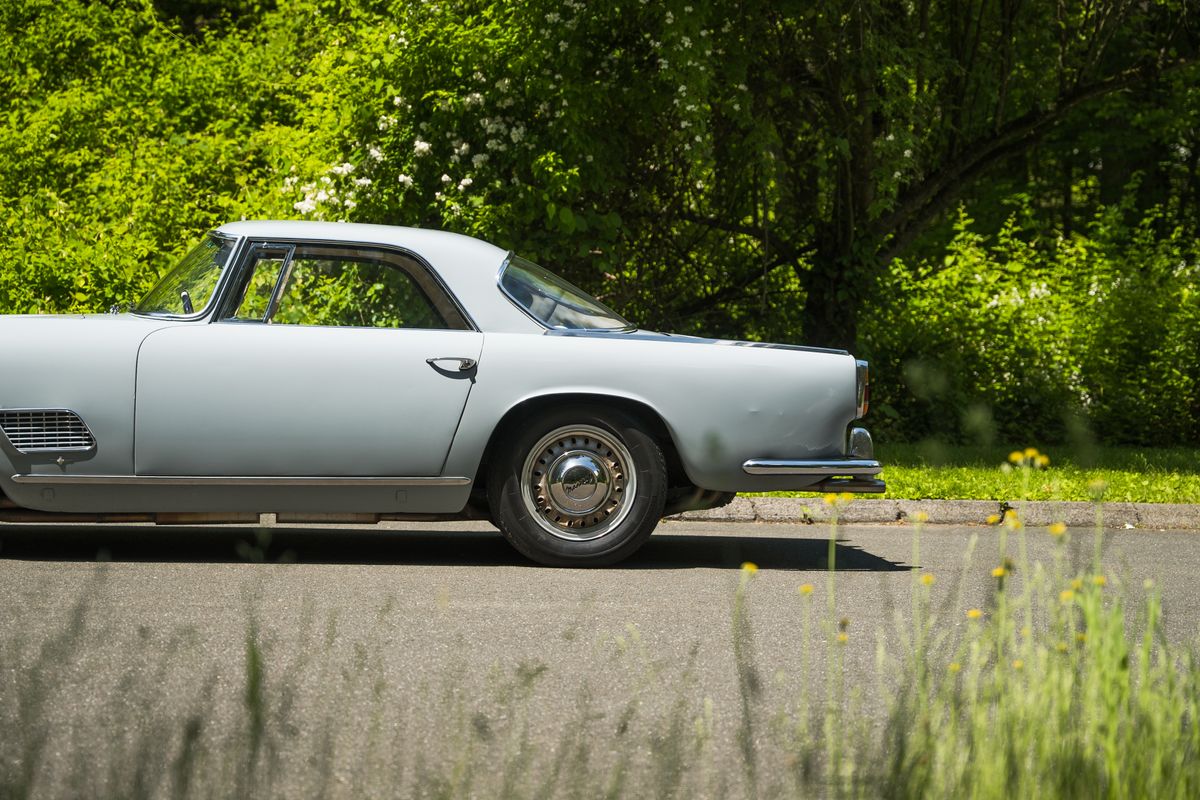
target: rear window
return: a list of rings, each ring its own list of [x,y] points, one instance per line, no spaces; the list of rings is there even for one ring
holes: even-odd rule
[[[635,327],[597,300],[565,280],[535,263],[514,255],[506,261],[500,276],[500,287],[510,300],[547,328],[575,330],[626,330]]]

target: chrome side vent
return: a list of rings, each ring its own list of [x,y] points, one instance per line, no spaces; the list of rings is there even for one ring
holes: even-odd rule
[[[19,452],[25,454],[44,452],[75,451],[85,451],[94,448],[96,443],[93,434],[77,413],[66,409],[0,409],[0,428],[11,444]]]

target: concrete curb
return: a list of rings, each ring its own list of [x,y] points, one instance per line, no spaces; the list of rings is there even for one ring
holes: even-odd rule
[[[862,499],[843,507],[838,516],[839,522],[846,524],[909,524],[922,511],[927,517],[926,524],[985,525],[989,516],[1000,514],[1007,508],[1014,508],[1027,526],[1041,526],[1061,522],[1070,527],[1094,527],[1097,509],[1091,502],[1039,501],[1006,503],[977,500],[906,500]],[[740,496],[722,508],[688,512],[668,518],[672,520],[809,524],[826,523],[831,519],[831,509],[819,498],[746,497]],[[1101,518],[1106,528],[1200,529],[1200,504],[1105,503],[1101,509]]]

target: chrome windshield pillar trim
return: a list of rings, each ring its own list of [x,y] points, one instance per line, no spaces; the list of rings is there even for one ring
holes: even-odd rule
[[[881,473],[883,468],[878,461],[870,459],[841,458],[824,460],[788,460],[752,459],[743,463],[743,471],[751,475],[789,475],[826,477],[841,476],[869,476]]]
[[[330,477],[311,476],[299,477],[275,476],[159,476],[18,474],[10,477],[16,484],[72,485],[197,486],[305,487],[359,487],[464,486],[471,484],[471,479],[464,477]]]

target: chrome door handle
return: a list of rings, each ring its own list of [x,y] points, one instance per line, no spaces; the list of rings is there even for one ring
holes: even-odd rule
[[[427,363],[437,369],[463,371],[467,371],[475,367],[477,363],[475,359],[460,357],[438,357],[426,359]]]

